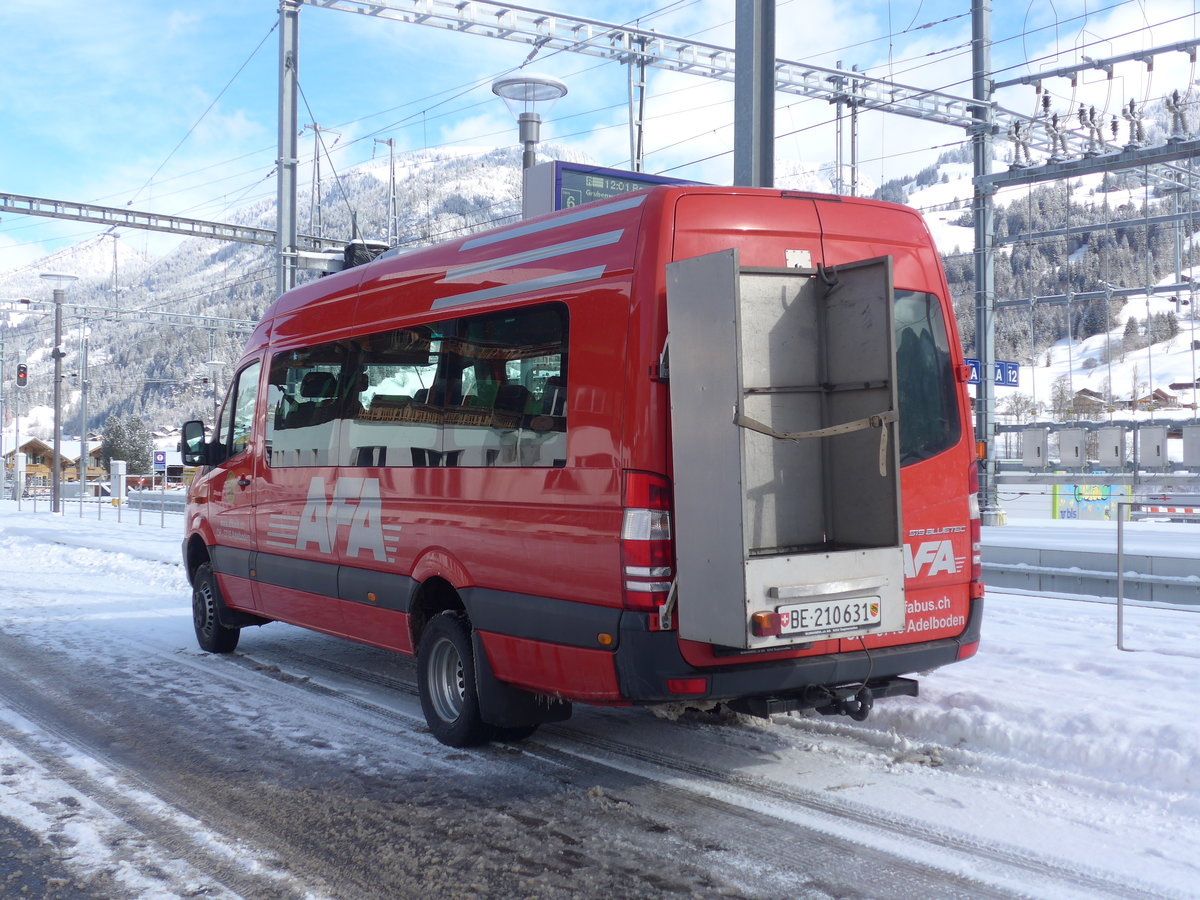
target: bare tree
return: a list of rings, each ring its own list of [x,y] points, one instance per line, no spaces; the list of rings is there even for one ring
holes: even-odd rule
[[[1014,393],[1005,399],[1000,406],[1000,413],[1014,417],[1016,424],[1023,424],[1026,420],[1035,418],[1040,410],[1040,404],[1030,395],[1019,393]]]

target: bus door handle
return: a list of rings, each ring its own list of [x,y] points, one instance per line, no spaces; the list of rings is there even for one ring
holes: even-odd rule
[[[238,478],[237,485],[242,488],[246,488],[251,484],[251,480],[247,476],[243,474]]]

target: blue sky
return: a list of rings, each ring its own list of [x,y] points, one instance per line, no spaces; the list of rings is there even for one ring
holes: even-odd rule
[[[278,36],[276,0],[59,0],[6,0],[0,7],[0,109],[0,191],[222,220],[249,200],[274,197]],[[394,139],[398,149],[515,145],[516,123],[488,87],[493,78],[521,66],[530,52],[526,45],[307,6],[300,13],[300,120],[342,132],[326,136],[339,171],[385,151],[374,139]],[[909,84],[970,94],[970,2],[778,0],[777,55],[833,67],[836,61]],[[1017,74],[1196,37],[1196,0],[1040,0],[1017,4],[993,2],[994,65]],[[682,73],[652,72],[649,85],[646,170],[727,183],[732,170],[732,88]],[[542,138],[568,143],[608,167],[628,166],[626,69],[594,57],[561,53],[536,56],[526,68],[563,78],[571,92],[548,113]],[[732,47],[734,0],[553,0],[544,8],[613,23],[634,22],[665,33]],[[957,130],[893,116],[864,115],[860,143],[863,178],[872,183],[916,171],[966,136]],[[1122,68],[1112,83],[1091,75],[1073,90],[1064,82],[1051,86],[1059,109],[1083,99],[1115,108],[1132,96],[1142,101],[1185,86],[1198,75],[1184,54],[1172,54],[1149,75],[1139,63]],[[833,109],[824,102],[778,94],[776,159],[818,164],[834,160]],[[0,221],[0,273],[98,230],[80,223],[7,215]],[[1018,88],[1000,98],[1014,109],[1032,113],[1037,100],[1031,88]],[[301,157],[311,162],[313,134],[301,137]]]

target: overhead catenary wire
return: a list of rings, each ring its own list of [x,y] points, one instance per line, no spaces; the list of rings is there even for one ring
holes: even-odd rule
[[[128,201],[129,205],[136,201],[137,197],[151,184],[156,176],[190,137],[201,123],[217,104],[237,78],[251,61],[278,26],[276,21],[271,27],[241,65],[225,84],[203,112],[140,188],[133,195]]]
[[[647,21],[652,19],[656,17],[667,13],[673,11],[683,8],[692,4],[686,3],[672,3],[660,8],[659,10],[654,10],[642,16],[638,17],[638,21]],[[150,181],[153,181],[154,177],[162,170],[162,164],[156,171],[155,175],[151,177]],[[478,86],[481,82],[475,82],[470,85],[469,88],[473,88]],[[272,31],[268,31],[267,35],[265,35],[259,46],[261,46],[262,42],[266,40],[266,36],[267,38]],[[237,76],[236,77],[236,73],[234,77],[230,79],[229,84],[231,84]],[[252,189],[252,185],[242,190],[247,191]],[[566,52],[564,51],[554,51],[557,52]],[[252,52],[251,56],[252,58],[254,54]],[[242,68],[244,68],[245,64],[244,62]],[[273,30],[274,26],[270,29]],[[254,51],[257,52],[258,48]],[[182,144],[183,140],[179,143]],[[198,207],[192,207],[193,209]],[[706,30],[711,30],[709,29],[703,29]],[[238,70],[240,73],[241,69]],[[182,176],[176,176],[179,177],[184,177]],[[194,125],[193,128],[194,131]]]
[[[732,150],[707,155],[700,158],[687,161],[660,171],[665,172],[677,171],[692,165],[710,161],[731,154]],[[830,126],[834,120],[830,118],[785,133],[776,135],[776,140],[796,134]],[[1164,20],[1150,27],[1158,27],[1176,23],[1182,20],[1194,18],[1194,14],[1188,14]],[[964,79],[944,84],[929,90],[934,91],[944,91],[959,87],[968,82]],[[1092,43],[1100,43],[1138,33],[1141,29],[1124,32],[1108,38],[1100,39]],[[797,104],[813,102],[813,98],[804,98],[795,102]],[[1053,59],[1053,55],[1048,55],[1042,59]],[[647,151],[647,156],[656,151]],[[997,72],[1005,70],[1000,68]]]
[[[639,17],[639,21],[644,21],[652,17],[656,14],[677,10],[683,6],[682,4],[670,4],[657,11]],[[714,158],[713,156],[707,156],[699,160],[694,160],[671,167],[671,171],[676,171],[686,167],[697,162]],[[1105,10],[1114,8],[1124,4],[1113,4],[1106,7],[1102,7],[1098,9],[1093,9],[1090,14],[1094,14]],[[877,162],[893,157],[889,154],[882,154],[875,158]],[[253,184],[252,184],[240,189],[244,194],[253,191]],[[256,174],[259,183],[268,176],[261,175],[261,171]],[[940,20],[939,22],[927,23],[921,27],[925,28],[927,26],[931,27],[934,25],[941,24]],[[1040,29],[1028,29],[1028,33],[1035,33]],[[677,141],[671,146],[677,146],[684,142]],[[789,133],[790,134],[794,134],[799,132],[799,129]],[[1068,22],[1072,19],[1063,19],[1062,22]],[[472,83],[477,85],[482,82],[476,82]],[[371,134],[376,134],[380,132],[376,131]],[[567,52],[564,50],[562,51],[554,51],[557,52]],[[547,56],[542,58],[548,58],[549,54]],[[364,138],[359,138],[357,140],[361,140]],[[952,18],[960,18],[958,17],[949,17]],[[423,112],[427,112],[427,110],[423,110]],[[1082,18],[1080,17],[1072,17],[1075,18]],[[443,146],[441,145],[433,145],[436,146]],[[664,172],[668,170],[663,169]],[[267,196],[264,194],[260,196]],[[661,150],[656,152],[662,152]]]

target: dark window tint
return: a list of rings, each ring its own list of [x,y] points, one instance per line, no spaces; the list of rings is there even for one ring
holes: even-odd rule
[[[338,464],[352,466],[422,466],[439,464],[442,441],[442,340],[435,327],[421,326],[378,333],[359,340],[354,370],[354,394],[359,409],[346,424]]]
[[[961,431],[956,382],[952,365],[946,326],[938,298],[930,294],[897,290],[895,305],[899,408],[899,436],[901,463],[906,464],[926,459],[957,444]]]
[[[395,329],[350,340],[276,354],[272,362],[268,402],[268,445],[271,466],[565,466],[567,406],[567,316],[564,306],[551,305]]]
[[[295,349],[276,354],[272,359],[267,388],[266,431],[267,460],[272,467],[333,465],[338,445],[340,420],[351,401],[347,362],[350,352],[346,342],[335,342],[310,348]]]
[[[443,465],[492,466],[559,466],[566,464],[566,362],[567,336],[565,307],[554,305],[444,322],[444,392]]]

